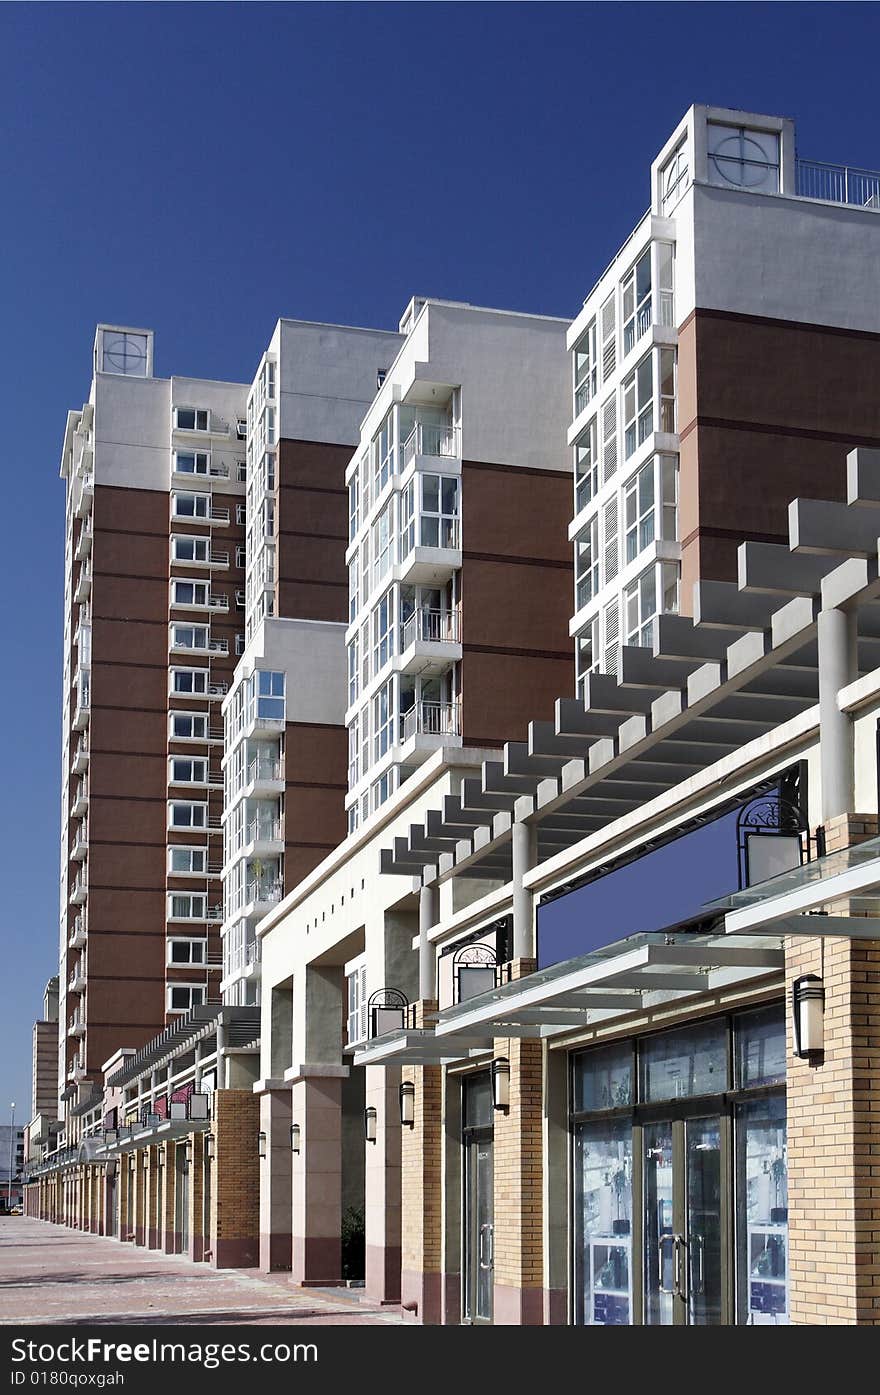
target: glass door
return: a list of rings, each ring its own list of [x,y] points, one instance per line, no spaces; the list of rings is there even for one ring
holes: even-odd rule
[[[463,1279],[462,1318],[465,1323],[491,1323],[493,1315],[494,1261],[494,1172],[491,1091],[489,1075],[485,1073],[464,1082],[463,1175]]]
[[[726,1295],[725,1235],[727,1228],[725,1173],[727,1133],[721,1115],[693,1116],[644,1124],[642,1131],[643,1143],[644,1311],[646,1323],[656,1325],[713,1325],[728,1322]]]
[[[185,1145],[179,1143],[176,1150],[176,1185],[175,1204],[176,1220],[175,1229],[179,1238],[179,1253],[187,1253],[189,1241],[189,1173]]]

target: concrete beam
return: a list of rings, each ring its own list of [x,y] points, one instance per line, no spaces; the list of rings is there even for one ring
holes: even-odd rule
[[[657,659],[688,660],[697,659],[701,662],[723,659],[729,640],[728,635],[723,631],[719,633],[710,627],[698,628],[690,618],[671,614],[664,614],[657,617],[655,624],[653,654]]]
[[[555,708],[555,731],[562,739],[590,738],[601,738],[613,735],[623,720],[630,714],[629,710],[617,710],[613,712],[597,711],[574,699],[558,699]],[[582,754],[585,743],[581,740],[581,752],[571,752],[572,755]]]
[[[793,499],[789,505],[789,533],[791,549],[817,554],[834,554],[876,556],[878,539],[878,520],[871,510],[829,501],[810,499]]]
[[[743,592],[734,582],[712,581],[701,581],[694,584],[693,593],[693,616],[695,625],[732,630],[750,630],[767,628],[776,602],[765,593]]]
[[[635,689],[621,687],[616,678],[606,674],[592,673],[587,675],[584,681],[584,707],[592,712],[618,713],[631,714],[640,712],[644,713],[649,710],[651,700],[650,696]]]
[[[818,592],[822,578],[835,564],[836,560],[802,553],[796,555],[783,545],[750,541],[742,543],[737,552],[739,589],[745,592],[765,592],[782,596],[811,595]]]
[[[858,447],[848,453],[846,459],[847,481],[847,501],[848,505],[873,506],[880,506],[880,450],[863,447]]]

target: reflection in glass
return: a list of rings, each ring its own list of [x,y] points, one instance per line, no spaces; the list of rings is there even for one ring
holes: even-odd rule
[[[579,1126],[575,1138],[575,1195],[576,1313],[578,1322],[595,1325],[627,1325],[633,1321],[631,1258],[632,1230],[632,1126],[630,1120],[606,1120]]]
[[[645,1323],[655,1325],[671,1325],[674,1319],[675,1273],[675,1246],[673,1204],[673,1140],[671,1123],[664,1122],[647,1126],[643,1135],[645,1141],[644,1174],[644,1271]]]
[[[632,1047],[630,1043],[624,1043],[590,1051],[576,1058],[574,1062],[574,1104],[576,1110],[592,1112],[611,1108],[628,1107],[633,1101]]]
[[[743,1088],[772,1084],[785,1080],[786,1041],[784,1007],[780,1003],[770,1007],[739,1015],[734,1022],[736,1087]]]
[[[721,1150],[720,1122],[718,1117],[686,1122],[688,1305],[688,1321],[693,1324],[717,1324],[722,1321]]]
[[[647,1102],[723,1092],[727,1087],[727,1036],[725,1024],[716,1021],[699,1024],[687,1029],[670,1031],[645,1039],[639,1048],[642,1098]]]
[[[755,1325],[788,1323],[787,1245],[788,1233],[786,1134],[786,1103],[782,1094],[739,1105],[736,1110],[736,1217],[737,1239],[737,1305],[739,1322]]]

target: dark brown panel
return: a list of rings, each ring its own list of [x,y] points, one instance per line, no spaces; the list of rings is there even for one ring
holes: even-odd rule
[[[566,654],[572,648],[567,626],[573,609],[573,582],[571,568],[509,564],[501,560],[488,562],[464,557],[461,572],[462,638],[465,645],[488,645]],[[467,683],[467,662],[466,658],[463,683]],[[567,560],[571,562],[570,545]]]
[[[92,600],[93,625],[102,620],[151,621],[160,626],[168,624],[168,585],[164,577],[147,580],[128,577],[100,578],[96,583],[96,594]]]
[[[347,733],[344,727],[297,724],[288,723],[286,727],[285,738],[285,775],[289,782],[321,783],[345,787],[347,783]]]
[[[122,532],[169,533],[170,492],[103,485],[97,485],[94,492],[93,517],[96,534],[105,530]]]
[[[555,660],[479,653],[467,654],[462,677],[462,733],[465,744],[501,744],[507,740],[525,740],[529,720],[550,720],[553,716],[556,697],[571,695],[574,684],[573,657]]]
[[[329,789],[321,786],[293,789],[288,786],[285,796],[284,830],[286,843],[327,844],[334,846],[345,838],[345,812],[344,808],[345,788]]]
[[[510,468],[485,467],[476,462],[464,461],[462,473],[462,545],[466,552],[556,560],[571,566],[571,547],[567,537],[567,528],[573,512],[572,476]]]
[[[343,622],[348,619],[348,582],[342,580],[335,584],[320,584],[300,580],[296,581],[280,581],[277,587],[277,607],[279,615],[287,617]]]
[[[93,653],[92,668],[92,691],[91,698],[93,708],[108,707],[139,710],[143,708],[158,710],[164,707],[167,700],[168,672],[165,666],[126,664],[114,665],[102,662]],[[186,667],[200,667],[199,662],[180,664]]]
[[[278,456],[278,481],[280,489],[295,488],[312,488],[337,492],[340,496],[337,506],[342,510],[342,518],[347,521],[347,508],[345,482],[345,472],[353,454],[351,446],[283,439],[279,441]]]

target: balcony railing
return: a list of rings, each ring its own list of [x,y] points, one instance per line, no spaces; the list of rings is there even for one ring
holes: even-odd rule
[[[229,611],[229,599],[228,595],[222,594],[213,594],[208,596],[208,605],[210,609],[225,611]],[[228,643],[226,652],[228,651]]]
[[[796,193],[803,197],[865,208],[880,209],[880,172],[868,171],[860,168],[802,159],[796,161]]]
[[[282,762],[276,759],[255,759],[248,765],[245,782],[247,784],[257,781],[280,781],[283,777]]]
[[[245,904],[252,902],[273,904],[279,902],[283,893],[283,888],[280,881],[254,881],[246,883]]]
[[[436,736],[460,736],[459,708],[457,703],[443,703],[422,701],[416,703],[406,712],[401,715],[401,741],[405,742],[417,734]]]
[[[229,508],[212,506],[210,512],[210,522],[220,524],[230,524],[230,512]]]
[[[415,611],[401,626],[401,647],[402,651],[418,640],[439,643],[457,643],[459,636],[458,612],[424,608]]]
[[[261,841],[280,841],[282,837],[281,821],[277,820],[253,820],[247,826],[245,838],[245,843]]]
[[[442,424],[426,423],[417,421],[403,443],[403,463],[405,467],[417,454],[438,458],[457,458],[459,454],[458,435],[458,428],[450,424]]]
[[[210,549],[210,564],[216,566],[228,567],[230,555],[228,550]]]

